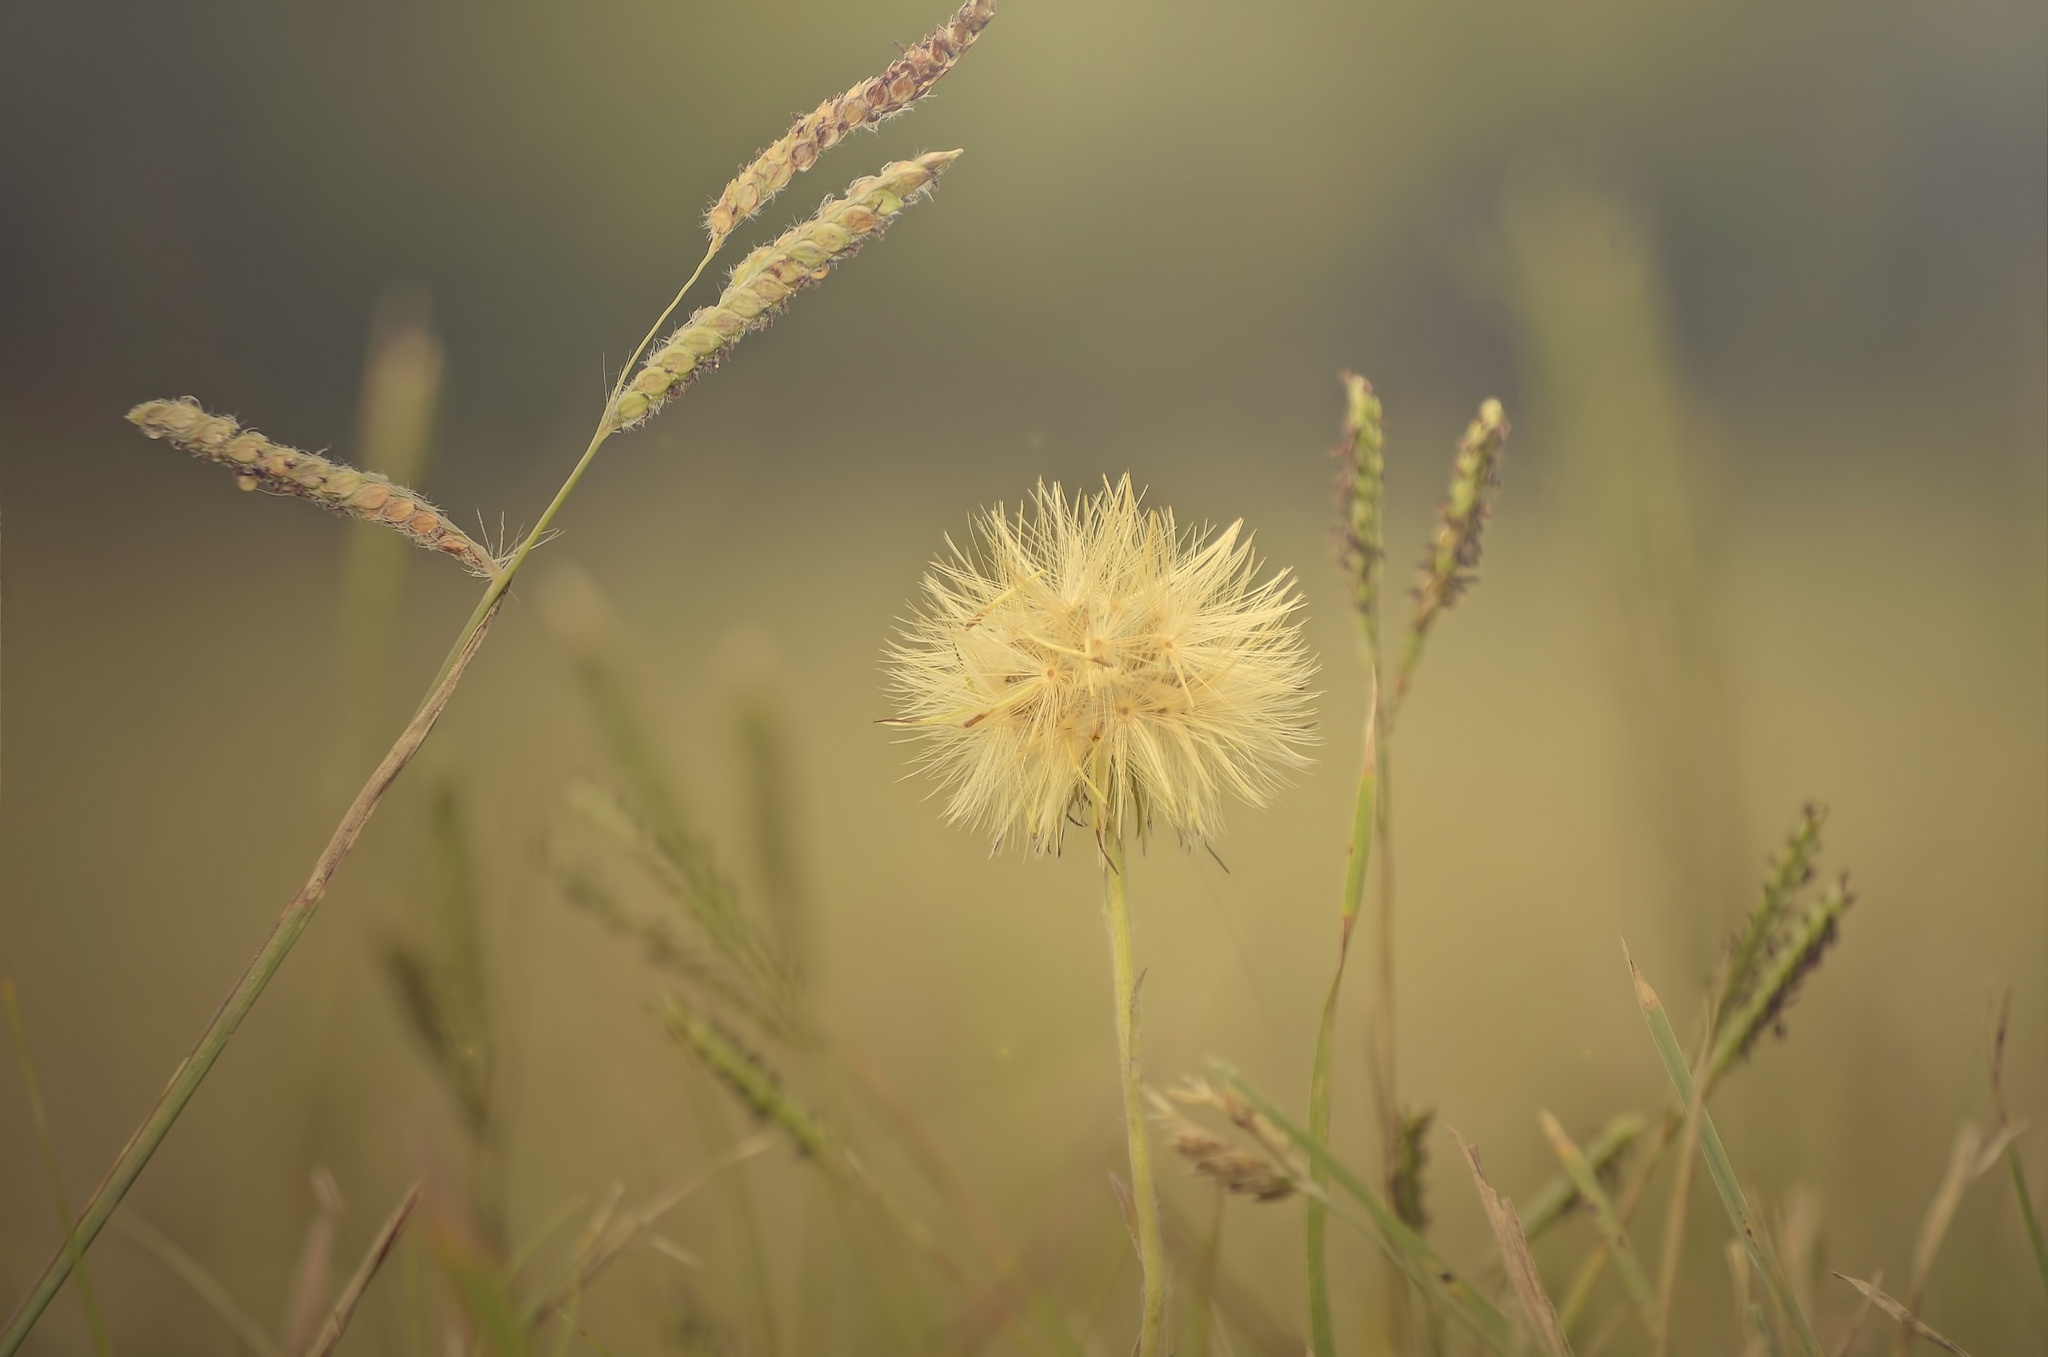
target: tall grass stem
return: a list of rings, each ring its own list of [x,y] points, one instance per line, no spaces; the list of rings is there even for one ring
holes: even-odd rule
[[[1350,942],[1362,904],[1373,850],[1377,800],[1377,702],[1375,693],[1367,725],[1364,760],[1357,791],[1340,908],[1340,934],[1336,966],[1322,1012],[1312,1066],[1308,1110],[1308,1133],[1323,1144],[1330,1140],[1332,1069],[1339,998]],[[1307,1285],[1312,1341],[1316,1353],[1330,1354],[1336,1351],[1328,1291],[1326,1255],[1327,1209],[1321,1201],[1311,1196],[1305,1203]],[[1318,1187],[1328,1187],[1328,1172],[1320,1165],[1311,1165],[1311,1177]]]
[[[188,1056],[180,1063],[153,1108],[129,1139],[88,1202],[74,1228],[0,1334],[0,1357],[12,1357],[163,1141],[312,918],[342,862],[355,845],[386,792],[424,744],[483,641],[521,565],[542,540],[612,430],[612,410],[631,373],[632,365],[710,262],[718,246],[714,242],[688,280],[623,364],[595,433],[557,493],[479,600],[413,717],[351,802],[303,885],[288,904]]]
[[[1102,838],[1105,876],[1104,917],[1109,937],[1119,1050],[1119,1065],[1142,1277],[1142,1323],[1137,1357],[1162,1357],[1167,1294],[1161,1226],[1145,1116],[1140,1066],[1138,977],[1135,971],[1125,852],[1120,834],[1105,833]]]

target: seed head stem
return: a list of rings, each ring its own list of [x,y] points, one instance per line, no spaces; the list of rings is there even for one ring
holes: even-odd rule
[[[583,453],[546,509],[487,587],[416,712],[344,813],[305,883],[293,897],[187,1057],[180,1063],[153,1108],[129,1139],[87,1203],[69,1239],[58,1250],[0,1335],[0,1357],[13,1357],[41,1315],[132,1186],[310,922],[339,866],[355,845],[385,793],[422,747],[483,641],[520,566],[538,544],[610,433],[612,408],[637,359],[681,300],[686,284],[622,367],[604,415]],[[714,243],[691,278],[694,283],[717,250]]]
[[[1105,879],[1104,916],[1110,942],[1121,1081],[1137,1239],[1142,1275],[1142,1321],[1137,1357],[1162,1357],[1166,1305],[1165,1268],[1161,1226],[1144,1109],[1140,1056],[1138,976],[1135,971],[1124,845],[1120,834],[1104,834],[1102,840]]]

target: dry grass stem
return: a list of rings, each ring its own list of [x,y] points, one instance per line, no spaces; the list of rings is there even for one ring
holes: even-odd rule
[[[1833,1275],[1855,1288],[1864,1299],[1880,1311],[1898,1322],[1900,1326],[1899,1350],[1904,1351],[1911,1337],[1921,1338],[1958,1357],[1970,1357],[1963,1348],[1919,1320],[1913,1312],[1871,1282],[1866,1282],[1837,1272]]]
[[[880,75],[863,81],[796,120],[784,136],[763,150],[730,181],[706,215],[705,226],[714,245],[752,217],[797,174],[809,169],[824,152],[855,131],[873,127],[904,110],[928,92],[953,67],[994,16],[995,0],[967,0],[951,18],[906,50]]]
[[[1916,1240],[1903,1319],[1910,1320],[1922,1310],[1934,1263],[1965,1190],[1999,1163],[2009,1147],[2026,1128],[2024,1123],[2003,1126],[1987,1144],[1975,1125],[1966,1121],[1958,1130],[1947,1171],[1929,1207]],[[1902,1331],[1895,1351],[1902,1354],[1907,1350],[1907,1332],[1918,1332],[1909,1325]],[[1874,1302],[1896,1318],[1902,1317],[1889,1308],[1886,1298]]]
[[[495,578],[501,568],[493,556],[420,496],[377,473],[361,471],[321,456],[276,444],[257,431],[242,429],[233,418],[209,414],[191,399],[145,401],[126,416],[148,437],[164,440],[233,471],[241,488],[300,497],[342,516],[396,530],[421,547],[452,555],[481,578]]]
[[[316,1206],[303,1240],[280,1331],[283,1350],[289,1353],[303,1352],[313,1337],[329,1300],[335,1231],[343,1206],[338,1185],[325,1167],[316,1167],[310,1178]]]
[[[259,1357],[287,1357],[275,1341],[236,1301],[231,1293],[200,1263],[176,1243],[133,1211],[117,1216],[120,1229],[134,1242],[176,1276],[229,1327],[240,1341]]]
[[[1467,1162],[1511,1284],[1522,1307],[1532,1333],[1548,1357],[1571,1357],[1571,1349],[1527,1244],[1512,1202],[1495,1192],[1486,1177],[1476,1149],[1453,1129],[1451,1134]]]
[[[411,1217],[424,1192],[424,1181],[415,1181],[374,1237],[356,1271],[342,1291],[311,1344],[305,1350],[305,1357],[328,1357],[341,1340],[367,1287],[388,1256]]]
[[[832,266],[880,235],[892,218],[931,189],[939,174],[962,153],[957,150],[929,153],[885,166],[878,174],[852,183],[843,198],[827,200],[811,218],[749,254],[733,271],[717,303],[699,309],[655,349],[613,405],[612,427],[622,429],[640,424],[697,379],[715,368],[743,336],[766,327],[797,290],[823,279]]]

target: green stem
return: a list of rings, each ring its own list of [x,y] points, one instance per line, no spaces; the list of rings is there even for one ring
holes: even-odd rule
[[[1105,862],[1104,915],[1110,942],[1120,1060],[1120,1073],[1143,1288],[1143,1315],[1137,1357],[1161,1357],[1166,1299],[1162,1233],[1147,1134],[1140,1075],[1137,978],[1135,973],[1124,847],[1120,834],[1105,833],[1102,839]]]
[[[1329,1143],[1331,1114],[1331,1074],[1338,1003],[1351,937],[1361,907],[1373,848],[1377,795],[1377,722],[1369,716],[1365,757],[1357,792],[1340,909],[1340,937],[1336,966],[1321,1017],[1312,1069],[1308,1110],[1308,1133],[1319,1142]],[[1311,1196],[1305,1203],[1308,1296],[1313,1351],[1326,1357],[1336,1352],[1328,1292],[1325,1246],[1328,1209],[1323,1201]],[[1311,1177],[1318,1187],[1328,1188],[1328,1171],[1319,1165],[1311,1167]]]
[[[0,1335],[0,1357],[12,1357],[148,1163],[311,920],[340,865],[355,844],[387,790],[421,748],[482,643],[519,568],[536,547],[612,431],[612,408],[631,374],[633,364],[711,260],[722,241],[715,239],[691,276],[623,365],[596,431],[560,489],[480,598],[416,713],[348,807],[305,882],[280,915],[275,925],[143,1122],[131,1136],[86,1205],[69,1238],[61,1245]]]
[[[2020,1213],[2044,1291],[2048,1291],[2048,1243],[2044,1243],[2042,1228],[2033,1206],[2025,1174],[2015,1146],[2007,1145],[2007,1157]]]

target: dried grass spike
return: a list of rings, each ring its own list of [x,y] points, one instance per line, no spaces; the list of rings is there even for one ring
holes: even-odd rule
[[[454,556],[480,577],[495,578],[500,568],[490,553],[449,522],[443,513],[412,492],[375,473],[360,471],[322,456],[276,444],[255,430],[243,430],[233,418],[208,414],[193,399],[185,399],[149,401],[133,408],[126,417],[150,438],[163,439],[234,472],[240,488],[290,495],[311,501],[339,515],[398,530],[417,545]]]
[[[696,379],[715,368],[742,336],[766,327],[795,291],[825,278],[830,268],[882,233],[891,218],[931,189],[939,174],[962,153],[958,149],[927,154],[885,166],[878,174],[854,182],[841,199],[828,199],[811,218],[746,256],[731,274],[727,287],[713,306],[701,308],[656,348],[614,406],[613,427],[623,429],[643,422]]]
[[[873,127],[900,112],[931,89],[959,59],[993,17],[995,0],[968,0],[944,23],[909,48],[879,76],[860,82],[795,121],[788,132],[740,170],[706,214],[706,229],[713,242],[723,240],[742,222],[752,217],[799,173],[810,168],[822,154],[851,132]]]
[[[1156,1091],[1147,1090],[1155,1118],[1166,1135],[1173,1151],[1187,1161],[1191,1171],[1218,1181],[1228,1192],[1250,1196],[1261,1202],[1276,1202],[1291,1196],[1295,1190],[1293,1180],[1259,1156],[1249,1154],[1232,1144],[1209,1134]]]

